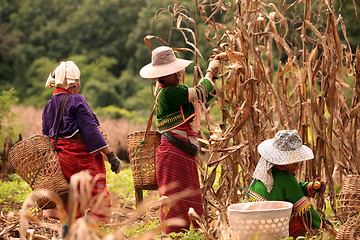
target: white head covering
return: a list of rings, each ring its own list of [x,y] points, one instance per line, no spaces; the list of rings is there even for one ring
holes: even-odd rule
[[[304,145],[302,145],[302,141],[297,130],[281,130],[276,133],[274,138],[263,141],[258,147],[258,151],[261,157],[257,165],[253,175],[253,178],[260,180],[266,187],[269,193],[272,190],[274,181],[271,168],[275,165],[285,165],[303,161],[313,159],[314,157],[312,150],[308,147]]]
[[[180,71],[186,68],[193,61],[181,59],[177,59],[172,48],[165,46],[160,47],[156,48],[152,51],[152,61],[140,69],[140,76],[144,78],[156,78],[169,75]]]
[[[81,73],[79,69],[76,64],[72,61],[67,61],[65,62],[60,62],[58,65],[49,75],[45,85],[46,88],[58,87],[67,89],[73,86],[80,81],[80,77]]]

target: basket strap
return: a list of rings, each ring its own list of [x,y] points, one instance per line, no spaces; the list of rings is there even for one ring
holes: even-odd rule
[[[62,118],[64,110],[65,107],[68,99],[70,95],[68,92],[64,97],[63,97],[60,111],[59,122],[56,129],[56,135],[54,144],[54,148],[55,148],[58,140],[59,130],[62,120]]]
[[[144,140],[145,140],[147,135],[151,128],[152,123],[153,115],[157,106],[157,102],[159,94],[161,90],[162,89],[157,89],[155,98],[154,105],[149,117],[147,125],[144,136]]]
[[[62,117],[64,109],[66,105],[68,99],[70,95],[68,92],[63,98],[62,100],[60,112],[59,118],[59,122],[56,129],[56,135],[55,139],[54,148],[52,151],[55,151],[56,143],[57,145],[58,136],[60,125],[62,121]],[[30,185],[31,188],[37,177],[44,165],[48,159],[48,157],[47,156],[41,164],[32,181]]]
[[[137,150],[134,152],[134,156],[136,152],[139,152],[140,156],[141,154],[141,149],[143,144],[144,146],[146,138],[151,128],[152,123],[153,115],[157,106],[157,102],[161,89],[157,88],[159,89],[156,89],[156,93],[154,103],[154,105],[149,117],[146,129],[145,131],[143,140],[140,143]],[[138,165],[139,166],[139,170],[141,182],[141,186],[140,190],[142,191],[143,182],[142,169],[140,162]]]

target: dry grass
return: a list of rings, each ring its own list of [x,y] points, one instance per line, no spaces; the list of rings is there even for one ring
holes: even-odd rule
[[[132,124],[127,121],[128,120],[120,119],[101,119],[100,117],[101,129],[107,136],[107,141],[109,145],[118,155],[121,159],[127,159],[127,147],[126,143],[127,135],[134,132],[138,131],[142,131],[146,129],[146,124],[142,125],[138,124]]]
[[[41,110],[39,110],[31,106],[26,107],[24,106],[18,105],[12,107],[12,112],[16,114],[15,119],[15,124],[14,124],[16,129],[15,131],[22,135],[23,139],[31,136],[37,134],[41,134],[42,127],[41,126],[42,121],[41,118]]]

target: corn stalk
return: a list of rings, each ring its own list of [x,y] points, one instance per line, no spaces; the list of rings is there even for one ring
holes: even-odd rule
[[[248,186],[259,157],[256,146],[266,139],[273,138],[276,132],[283,129],[297,129],[306,145],[314,151],[315,159],[303,163],[298,174],[298,179],[309,181],[319,176],[327,182],[326,196],[318,197],[315,202],[318,211],[325,210],[325,201],[329,201],[333,211],[336,212],[336,186],[341,186],[343,177],[349,174],[360,174],[359,145],[360,121],[360,48],[354,54],[347,39],[346,32],[341,16],[337,16],[331,1],[309,0],[286,1],[244,0],[240,1],[204,0],[196,6],[202,23],[197,22],[186,13],[173,16],[174,22],[173,31],[190,32],[191,39],[183,35],[192,52],[199,53],[198,44],[200,36],[194,33],[190,25],[206,24],[205,37],[215,53],[226,52],[228,59],[224,60],[220,78],[216,84],[216,104],[209,104],[207,111],[222,117],[215,125],[212,116],[207,115],[204,125],[206,129],[199,133],[203,140],[210,143],[202,146],[204,154],[199,159],[206,212],[207,233],[217,239],[221,238],[221,232],[215,228],[226,221],[226,209],[228,205],[243,200],[242,190]],[[202,75],[199,63],[196,61],[195,76]],[[187,28],[182,27],[186,21]],[[217,137],[211,139],[214,133]]]

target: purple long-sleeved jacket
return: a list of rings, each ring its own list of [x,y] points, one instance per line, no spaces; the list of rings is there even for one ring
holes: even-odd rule
[[[79,94],[70,94],[63,113],[62,122],[59,128],[59,137],[66,138],[70,138],[77,133],[80,133],[83,139],[85,145],[89,150],[90,153],[98,151],[108,146],[107,142],[102,135],[99,129],[100,124],[96,116],[90,108],[85,98]],[[42,133],[52,138],[55,138],[56,130],[58,124],[62,100],[66,93],[59,93],[52,96],[45,106],[42,115]]]

